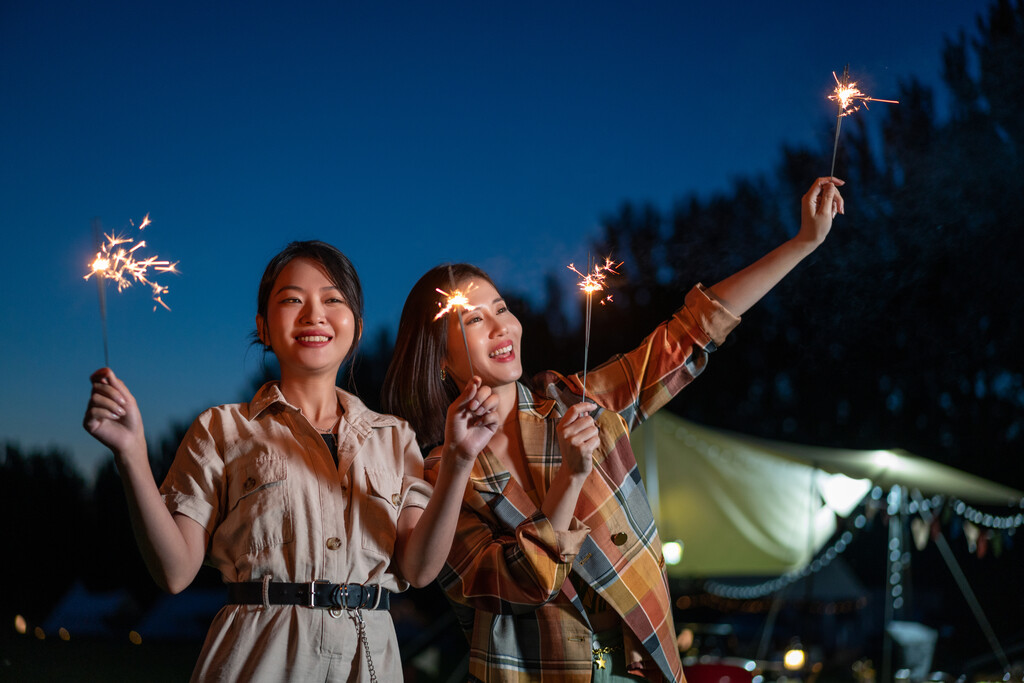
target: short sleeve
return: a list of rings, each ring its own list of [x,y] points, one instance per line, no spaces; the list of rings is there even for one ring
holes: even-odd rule
[[[403,449],[403,468],[404,472],[402,482],[402,510],[407,507],[426,508],[433,491],[432,485],[426,481],[424,473],[424,463],[422,454],[416,442],[415,435],[407,423],[403,423],[401,438]]]
[[[223,487],[224,473],[224,461],[218,451],[216,439],[210,428],[213,413],[207,410],[192,424],[178,449],[171,467],[160,488],[160,492],[169,512],[187,516],[201,525],[212,536],[217,524],[217,511],[220,506],[220,493]]]

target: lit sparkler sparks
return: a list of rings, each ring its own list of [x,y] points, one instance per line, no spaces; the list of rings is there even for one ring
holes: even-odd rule
[[[176,267],[178,263],[160,259],[155,255],[142,258],[136,255],[137,251],[147,245],[143,239],[129,248],[120,245],[132,244],[134,239],[112,233],[104,235],[106,241],[100,247],[94,260],[89,265],[90,270],[83,278],[88,279],[93,275],[116,282],[119,293],[136,282],[151,287],[154,301],[169,311],[170,307],[162,300],[162,295],[170,291],[167,287],[151,279],[147,272],[152,268],[157,273],[178,273]],[[140,231],[151,223],[148,213],[139,227]]]
[[[155,312],[157,303],[170,311],[169,307],[161,297],[169,291],[167,287],[155,281],[150,273],[151,268],[155,273],[178,273],[176,267],[178,263],[160,259],[157,255],[142,257],[138,252],[147,245],[143,239],[136,243],[135,239],[112,233],[102,235],[106,240],[100,244],[99,236],[101,232],[97,218],[93,223],[98,250],[94,259],[88,265],[88,271],[83,278],[87,280],[94,275],[97,279],[103,327],[105,363],[109,365],[107,345],[105,291],[104,282],[109,279],[116,283],[119,292],[136,283],[143,284],[151,288]],[[141,230],[152,223],[148,213],[137,228]]]
[[[586,383],[591,323],[592,296],[594,292],[603,290],[605,280],[609,274],[618,274],[617,268],[622,265],[622,261],[616,264],[610,257],[606,257],[605,262],[594,266],[591,272],[588,265],[588,273],[581,272],[571,263],[566,267],[580,276],[579,288],[586,293],[585,336],[585,343],[584,364],[582,376],[583,395],[581,400],[585,400],[586,394]],[[611,301],[612,297],[609,295],[601,300],[602,305]]]
[[[435,287],[438,293],[442,294],[445,298],[444,303],[438,301],[439,311],[434,320],[438,320],[450,312],[454,312],[460,309],[465,310],[469,308],[468,294],[473,288],[475,283],[470,282],[465,291],[460,290],[455,287],[454,279],[451,268],[449,266],[449,278],[451,289],[450,293]],[[457,315],[464,343],[471,379],[474,373],[465,330],[465,325],[461,315]]]
[[[458,308],[468,309],[468,293],[473,289],[473,283],[471,283],[465,292],[453,288],[452,292],[447,292],[436,287],[436,291],[445,297],[444,302],[437,302],[440,309],[434,320],[438,320],[446,314]]]
[[[837,121],[835,134],[833,155],[830,176],[834,174],[836,155],[842,118],[850,115],[859,110],[861,105],[868,110],[867,101],[897,104],[899,101],[874,98],[860,91],[856,82],[849,82],[849,64],[844,69],[844,75],[841,81],[833,70],[833,76],[837,86],[828,98],[837,103],[838,107]]]

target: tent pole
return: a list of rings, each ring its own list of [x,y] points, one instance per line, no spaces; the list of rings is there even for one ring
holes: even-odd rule
[[[775,593],[766,619],[758,649],[755,657],[755,661],[764,661],[767,656],[771,638],[773,634],[775,622],[783,601],[780,593],[785,589],[779,589]]]
[[[811,462],[810,476],[809,477],[810,481],[808,505],[808,526],[807,549],[807,558],[806,563],[810,564],[814,558],[815,550],[815,510],[816,497],[818,490],[816,484],[816,474],[819,468],[818,461]],[[813,588],[814,572],[808,573],[805,594],[806,605],[809,605],[811,600]]]
[[[956,561],[952,551],[943,533],[939,531],[935,538],[935,542],[943,558],[987,639],[991,648],[1005,671],[1009,670],[1010,664],[967,579],[962,570]],[[923,499],[919,491],[915,488],[912,493],[914,499],[917,503],[921,516],[925,523],[931,526],[934,518],[929,509],[925,507]]]

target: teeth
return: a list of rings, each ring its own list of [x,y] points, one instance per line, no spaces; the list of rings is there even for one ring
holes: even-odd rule
[[[301,336],[297,338],[299,341],[310,342],[327,342],[330,338],[326,336]]]
[[[512,343],[507,344],[507,345],[497,349],[490,353],[488,357],[494,357],[511,353],[512,349]]]

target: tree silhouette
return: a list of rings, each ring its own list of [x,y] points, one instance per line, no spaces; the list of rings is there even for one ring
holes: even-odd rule
[[[9,589],[0,592],[0,610],[4,614],[21,614],[30,619],[41,620],[80,574],[82,558],[88,556],[89,509],[87,505],[85,481],[71,465],[68,454],[58,450],[22,452],[17,445],[9,443],[4,446],[4,461],[0,465],[0,514],[4,520],[2,537],[5,558],[2,564],[4,583]]]

